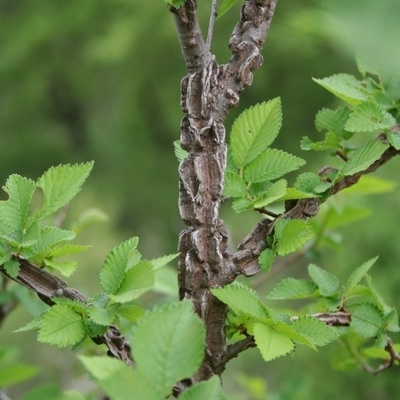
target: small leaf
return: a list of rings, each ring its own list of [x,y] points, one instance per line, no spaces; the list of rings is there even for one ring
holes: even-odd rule
[[[301,299],[315,297],[318,289],[317,285],[312,282],[302,279],[289,278],[285,278],[276,285],[271,292],[266,298],[272,300],[297,299]]]
[[[354,175],[354,174],[365,170],[381,157],[382,155],[388,147],[388,146],[379,141],[371,140],[365,145],[361,147],[354,151],[352,155],[340,171],[340,173],[346,176]]]
[[[400,133],[396,132],[392,132],[387,134],[387,137],[390,143],[396,150],[400,150]]]
[[[174,384],[179,381],[192,376],[198,369],[204,356],[204,345],[205,329],[200,319],[194,312],[191,302],[186,301],[161,306],[147,313],[140,320],[136,328],[131,343],[140,343],[140,346],[133,346],[132,351],[138,369],[153,386],[164,396],[169,395]]]
[[[223,15],[230,9],[232,8],[237,1],[238,0],[223,0],[222,4],[221,5],[218,10],[217,15],[217,19],[221,17]]]
[[[245,196],[247,191],[247,187],[245,182],[239,175],[235,173],[230,171],[226,171],[225,176],[224,196],[231,197],[243,197]]]
[[[147,291],[153,287],[155,278],[155,274],[153,269],[151,265],[148,261],[141,261],[126,273],[116,294],[109,294],[110,298],[114,301],[120,303],[126,303],[131,301],[137,298]]]
[[[393,191],[396,186],[395,182],[378,177],[369,175],[362,175],[360,179],[357,183],[348,188],[344,189],[344,193],[349,194],[375,194],[384,193],[388,192]]]
[[[6,388],[13,385],[20,383],[29,379],[35,376],[39,373],[39,369],[35,367],[26,364],[18,363],[13,363],[12,365],[2,366],[0,368],[0,388]],[[4,394],[4,399],[9,399],[9,397]]]
[[[223,393],[220,378],[214,375],[212,378],[206,381],[198,382],[186,389],[180,397],[180,400],[227,400]]]
[[[277,322],[274,327],[277,332],[282,334],[284,335],[296,343],[298,343],[309,347],[314,350],[317,350],[313,343],[308,339],[304,336],[298,333],[292,326],[287,324],[288,323],[281,322]]]
[[[50,250],[48,257],[57,257],[74,254],[80,253],[85,251],[93,247],[94,246],[88,245],[64,244],[66,245],[59,246],[54,248]]]
[[[286,336],[276,331],[270,326],[265,324],[260,323],[256,323],[253,325],[252,334],[254,335],[255,341],[264,360],[269,361],[288,354],[294,350],[294,345],[293,341]]]
[[[282,231],[281,239],[278,242],[276,248],[277,254],[282,256],[295,251],[299,249],[303,246],[308,242],[313,239],[315,235],[312,228],[306,221],[297,219],[298,220],[290,220],[285,226]]]
[[[339,286],[339,281],[337,277],[314,264],[310,264],[308,267],[308,272],[313,281],[317,284],[319,291],[321,295],[326,297],[331,296],[336,292]]]
[[[324,229],[336,229],[339,227],[347,225],[361,220],[366,218],[371,215],[371,209],[363,207],[346,206],[341,210],[331,208],[326,215],[324,221]]]
[[[14,174],[8,178],[5,185],[3,188],[10,198],[5,201],[0,201],[0,220],[13,230],[22,231],[26,226],[30,208],[30,204],[35,187],[35,183],[31,180]]]
[[[233,210],[238,213],[244,211],[248,209],[252,206],[253,203],[252,200],[251,200],[247,198],[239,198],[234,201],[233,200],[232,206]]]
[[[10,275],[10,278],[15,278],[18,276],[20,268],[19,266],[19,262],[15,259],[14,258],[10,258],[6,261],[5,261],[3,265],[6,272],[9,277]]]
[[[363,102],[354,108],[345,126],[345,130],[352,132],[374,132],[386,129],[390,129],[396,125],[396,120],[391,114],[381,108],[375,100],[368,100]]]
[[[41,176],[37,182],[37,186],[42,189],[44,197],[44,204],[42,209],[36,214],[35,219],[41,219],[50,215],[65,205],[75,197],[80,190],[82,185],[87,178],[93,166],[93,162],[70,165],[60,165],[56,167],[52,167]]]
[[[45,226],[41,228],[37,243],[29,250],[31,253],[31,257],[35,256],[42,253],[46,253],[50,251],[53,247],[63,242],[73,240],[76,236],[75,231],[64,230],[60,228],[52,226]]]
[[[377,336],[382,328],[384,323],[384,318],[377,306],[369,303],[362,303],[357,305],[352,315],[351,330],[363,337],[369,338]]]
[[[270,249],[266,249],[261,252],[258,260],[260,265],[264,272],[269,272],[269,271],[272,266],[275,259],[276,253],[274,250]]]
[[[182,148],[179,141],[177,140],[173,142],[174,147],[174,151],[175,155],[179,162],[180,162],[186,158],[189,154],[187,151]]]
[[[220,288],[211,289],[211,293],[220,300],[226,304],[234,311],[241,314],[262,319],[265,319],[269,317],[268,311],[265,305],[260,302],[258,294],[251,288],[239,282],[235,282]]]
[[[232,127],[230,142],[232,157],[237,168],[241,169],[246,166],[249,162],[253,160],[271,144],[278,134],[282,123],[282,119],[281,102],[279,98],[274,99],[251,107],[242,112],[235,121]]]
[[[317,79],[313,78],[314,82],[320,85],[332,93],[339,98],[343,100],[351,105],[356,105],[363,101],[367,100],[367,96],[363,93],[361,83],[354,76],[347,74],[338,74],[330,77],[325,78],[321,79]]]
[[[54,269],[58,270],[62,275],[67,277],[71,276],[76,269],[78,264],[74,261],[60,261],[45,259],[44,262],[45,265]]]
[[[89,310],[89,316],[93,322],[94,322],[99,325],[107,326],[111,325],[114,321],[115,316],[119,309],[119,305],[114,304],[108,307],[98,307],[94,305],[91,306]]]
[[[295,188],[304,193],[310,194],[314,194],[315,196],[316,190],[322,183],[321,177],[314,173],[310,172],[306,172],[299,175],[296,180],[295,184]]]
[[[134,237],[115,247],[107,256],[102,266],[100,274],[100,282],[101,286],[106,293],[113,294],[117,293],[125,276],[125,273],[128,267],[128,264],[136,249],[138,242],[138,237]]]
[[[164,256],[154,259],[148,261],[151,265],[152,266],[154,271],[157,271],[168,264],[179,256],[179,253],[174,253],[176,254],[172,254]]]
[[[339,335],[336,331],[326,324],[318,319],[314,317],[308,316],[301,316],[291,324],[292,328],[297,332],[307,338],[313,345],[318,346],[323,346],[337,339]]]
[[[144,310],[140,307],[136,305],[128,305],[126,306],[120,306],[118,310],[117,314],[122,317],[133,323],[136,323],[144,314]]]
[[[345,130],[344,128],[350,114],[350,109],[346,107],[339,107],[338,109],[334,110],[327,109],[325,108],[319,111],[316,116],[315,123],[317,130],[321,132],[321,131],[326,130],[346,140],[350,139],[352,137],[352,133]]]
[[[316,151],[335,151],[340,147],[341,139],[337,135],[332,132],[327,132],[323,141],[314,142],[307,137],[303,137],[301,144],[301,149],[307,151],[311,150]]]
[[[54,345],[60,348],[74,345],[81,341],[86,336],[86,331],[82,316],[66,304],[56,304],[45,313],[42,318],[42,324],[39,330],[38,337],[38,342]]]
[[[274,149],[266,149],[256,158],[245,166],[244,171],[244,177],[246,181],[254,183],[277,179],[278,178],[292,171],[296,170],[306,163],[304,160],[300,158],[280,150]]]
[[[186,0],[165,0],[165,2],[175,8],[178,8],[184,4]]]
[[[344,289],[346,293],[351,291],[366,275],[370,269],[377,260],[378,256],[374,258],[369,260],[364,263],[359,267],[353,271],[353,272],[348,279]]]
[[[258,196],[256,201],[254,204],[254,208],[263,208],[281,198],[286,194],[287,188],[287,182],[285,179],[281,179],[270,186],[268,190],[263,192]]]

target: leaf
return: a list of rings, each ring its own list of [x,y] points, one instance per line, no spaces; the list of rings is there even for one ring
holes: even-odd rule
[[[35,256],[41,253],[46,253],[55,246],[63,242],[73,240],[76,236],[75,232],[68,230],[64,230],[60,228],[52,226],[45,226],[40,229],[40,234],[37,243],[30,249],[31,257]]]
[[[352,132],[374,132],[386,129],[390,129],[396,125],[396,120],[391,114],[381,108],[375,100],[370,99],[359,104],[351,113],[345,127],[346,130]]]
[[[88,245],[83,245],[69,244],[69,243],[58,247],[56,247],[50,250],[48,257],[57,257],[74,254],[80,253],[85,251],[93,247],[94,246]]]
[[[176,268],[170,267],[166,267],[156,271],[155,276],[155,282],[152,290],[156,292],[167,296],[171,296],[177,298],[178,292],[179,292],[177,278],[177,272]]]
[[[377,336],[382,328],[384,323],[384,319],[382,314],[376,305],[368,303],[362,303],[357,305],[352,315],[351,324],[350,326],[351,330],[363,337],[367,338],[371,338]]]
[[[325,78],[321,79],[317,79],[313,78],[314,82],[320,85],[332,93],[339,98],[351,105],[356,105],[365,100],[367,100],[367,96],[363,93],[361,84],[354,76],[347,74],[337,74],[330,77]]]
[[[178,8],[184,4],[186,0],[165,0],[166,3],[174,7],[174,8]]]
[[[282,322],[277,322],[274,327],[277,332],[282,334],[284,335],[296,343],[298,343],[309,347],[314,350],[317,350],[313,343],[308,339],[304,336],[300,334],[290,325],[286,323]]]
[[[245,181],[237,174],[231,171],[226,171],[225,175],[224,196],[231,197],[243,197],[245,196],[247,191],[247,187]]]
[[[321,131],[326,130],[346,140],[350,139],[352,137],[352,133],[345,130],[344,128],[350,114],[350,109],[346,107],[339,107],[338,109],[334,110],[327,109],[325,108],[319,111],[316,116],[315,123],[316,129],[321,132]]]
[[[33,377],[39,373],[38,368],[26,364],[20,363],[13,363],[15,364],[5,366],[0,368],[0,388],[6,388],[13,385],[20,383],[29,379]],[[4,397],[5,400],[9,397]]]
[[[220,378],[214,375],[211,379],[202,382],[198,382],[186,389],[180,397],[180,400],[227,400],[223,393]]]
[[[50,215],[65,205],[76,196],[80,190],[82,185],[87,178],[93,166],[93,162],[70,165],[60,165],[56,167],[52,167],[43,174],[39,179],[36,186],[42,189],[44,197],[44,204],[42,209],[38,211],[35,218],[39,220]]]
[[[128,267],[128,264],[136,249],[138,242],[138,237],[134,237],[115,247],[107,256],[102,266],[100,273],[100,282],[101,286],[106,293],[113,294],[117,293],[125,276],[125,272]]]
[[[387,133],[387,139],[388,139],[390,144],[397,150],[400,150],[400,134],[397,132],[389,132],[391,133]]]
[[[286,194],[287,186],[287,182],[284,178],[271,185],[267,191],[263,192],[258,196],[256,201],[254,204],[254,208],[263,208],[281,198]]]
[[[92,305],[89,310],[89,318],[95,323],[99,325],[107,326],[111,325],[114,321],[116,314],[119,310],[119,305],[115,304],[107,307],[99,307],[95,305]]]
[[[233,201],[232,206],[233,210],[238,213],[244,211],[248,209],[253,205],[252,200],[251,200],[247,198],[240,198]]]
[[[378,256],[376,257],[371,259],[362,264],[362,265],[354,270],[350,276],[347,281],[344,289],[345,293],[347,293],[351,291],[354,287],[359,284],[359,283],[366,275],[370,269],[377,260]]]
[[[174,148],[174,152],[176,157],[179,162],[183,161],[189,154],[187,151],[182,148],[179,141],[177,140],[173,142]]]
[[[388,192],[393,191],[396,186],[395,182],[378,177],[369,175],[362,175],[360,179],[357,184],[353,185],[348,188],[344,189],[344,193],[349,194],[375,194],[384,193]]]
[[[205,329],[200,319],[194,312],[190,301],[181,301],[156,308],[146,314],[139,322],[136,328],[131,342],[141,344],[133,347],[132,352],[138,368],[147,380],[164,396],[169,395],[174,384],[179,381],[192,376],[198,369],[204,356],[204,347]]]
[[[310,264],[308,267],[308,272],[313,281],[317,284],[319,291],[322,296],[328,297],[333,295],[337,290],[339,286],[339,281],[337,277],[314,264]]]
[[[266,306],[262,304],[256,291],[245,285],[239,282],[235,282],[220,288],[211,289],[211,293],[220,300],[226,304],[234,311],[241,314],[262,319],[268,318],[269,314]]]
[[[3,265],[5,270],[7,274],[10,278],[15,278],[18,276],[19,270],[19,263],[16,259],[12,258],[10,258],[6,261],[5,261]]]
[[[341,210],[331,208],[326,215],[324,221],[324,229],[336,229],[339,227],[347,225],[366,218],[372,214],[370,208],[360,207],[347,206]]]
[[[252,334],[254,335],[255,341],[264,360],[269,361],[288,354],[294,350],[294,345],[293,341],[286,336],[276,331],[270,326],[265,324],[260,323],[256,323],[253,325]]]
[[[315,196],[316,190],[322,183],[321,177],[314,173],[310,172],[306,172],[299,175],[296,180],[295,184],[295,188],[304,193],[310,194],[314,194]]]
[[[80,360],[105,393],[114,400],[131,400],[134,392],[134,400],[161,400],[163,397],[156,386],[146,380],[140,371],[135,370],[121,361],[113,358],[103,356],[99,357],[78,356]]]
[[[308,242],[313,239],[315,235],[312,228],[306,221],[297,219],[295,220],[289,220],[283,229],[281,237],[277,244],[276,248],[277,254],[282,256],[295,251],[299,249]]]
[[[172,254],[164,256],[154,259],[148,261],[151,265],[152,266],[154,271],[157,271],[168,264],[179,256],[179,253],[174,253],[176,254]]]
[[[144,310],[140,307],[136,305],[128,305],[126,306],[120,306],[118,310],[117,314],[122,317],[133,323],[136,323],[144,314]]]
[[[276,253],[274,250],[270,249],[264,249],[260,254],[258,261],[260,265],[264,272],[269,272],[269,271],[272,266],[275,259]]]
[[[309,340],[313,345],[318,346],[323,346],[337,339],[339,335],[337,332],[320,320],[314,317],[308,316],[300,316],[298,319],[292,322],[291,327],[297,332]]]
[[[364,76],[368,73],[380,77],[381,73],[381,68],[377,65],[375,61],[369,58],[367,58],[365,54],[360,54],[359,52],[356,56],[356,59],[357,67],[360,73]]]
[[[388,147],[388,146],[380,142],[381,141],[371,140],[365,145],[361,147],[354,151],[352,155],[340,171],[344,176],[349,176],[365,170],[381,157],[382,155]]]
[[[26,226],[30,208],[30,204],[35,187],[35,183],[31,180],[14,174],[8,178],[5,185],[3,188],[10,198],[5,201],[0,201],[0,220],[13,230],[23,231]]]
[[[108,221],[108,216],[105,212],[100,209],[96,208],[90,208],[82,212],[72,226],[72,229],[77,235],[85,229],[95,224],[96,224]]]
[[[42,324],[38,333],[38,341],[42,343],[47,343],[56,346],[60,348],[74,345],[81,341],[86,336],[86,331],[82,316],[66,304],[56,304],[45,313],[42,318]]]
[[[281,101],[278,97],[267,102],[258,104],[243,111],[235,121],[232,127],[230,142],[232,157],[237,168],[241,169],[254,159],[272,143],[278,134],[282,123]]]
[[[297,169],[306,163],[304,160],[300,158],[280,150],[274,149],[266,149],[256,158],[245,166],[244,171],[244,177],[246,181],[254,183],[277,179],[278,178],[288,173]]]
[[[46,266],[50,267],[59,271],[62,275],[67,277],[71,276],[76,269],[78,264],[74,261],[59,261],[47,259],[45,259],[44,262]]]
[[[297,299],[302,299],[306,298],[315,297],[318,289],[317,285],[312,282],[302,279],[289,278],[285,278],[276,285],[271,292],[266,298],[272,300]]]
[[[336,151],[340,147],[341,139],[335,134],[331,132],[327,132],[323,141],[314,142],[306,136],[302,138],[301,145],[301,149],[307,151],[311,150],[316,151]]]
[[[222,4],[221,5],[218,10],[217,15],[217,19],[218,19],[223,15],[231,8],[232,8],[237,1],[238,0],[223,0]]]
[[[146,261],[141,261],[126,273],[116,294],[109,294],[110,298],[114,301],[120,303],[126,303],[131,301],[137,298],[144,293],[149,290],[154,286],[155,274],[150,262]]]

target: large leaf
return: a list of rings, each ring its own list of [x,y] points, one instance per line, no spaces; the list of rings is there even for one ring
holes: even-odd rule
[[[282,123],[281,103],[279,98],[250,107],[240,114],[233,124],[230,141],[232,157],[237,168],[241,169],[247,164],[255,158],[269,146],[274,140],[278,134]]]
[[[319,291],[322,296],[332,296],[337,290],[339,286],[339,281],[337,277],[314,264],[310,264],[308,267],[308,272],[313,281],[317,284]]]
[[[313,297],[317,296],[317,285],[312,282],[302,279],[298,279],[289,277],[284,279],[278,283],[267,297],[267,299],[273,300],[296,299],[301,299]]]
[[[266,361],[270,361],[276,358],[287,355],[294,350],[294,345],[293,341],[286,336],[278,332],[268,325],[260,323],[254,323],[252,330],[252,334],[254,335],[255,341],[264,360]]]
[[[281,198],[286,194],[287,188],[287,182],[284,178],[272,184],[266,191],[265,191],[258,195],[256,202],[254,204],[254,208],[263,208]]]
[[[371,140],[365,145],[361,147],[354,151],[354,152],[344,166],[340,171],[340,173],[346,176],[349,176],[364,170],[371,166],[374,162],[378,160],[388,147],[388,145],[382,143],[381,141]]]
[[[225,176],[224,192],[224,196],[231,197],[242,197],[246,196],[247,186],[244,180],[237,174],[231,171],[226,171]]]
[[[345,125],[347,121],[350,114],[350,109],[346,107],[339,107],[338,109],[332,110],[324,108],[317,113],[315,121],[316,128],[320,131],[326,130],[333,133],[338,136],[344,139],[348,139],[353,135],[345,130]]]
[[[80,190],[82,185],[87,178],[93,166],[93,162],[70,165],[60,165],[56,167],[52,167],[41,176],[37,182],[37,186],[42,189],[44,197],[44,204],[42,209],[38,211],[36,218],[41,219],[55,212],[72,200]]]
[[[235,282],[222,288],[211,289],[212,294],[231,308],[236,312],[249,316],[264,319],[269,317],[269,314],[266,308],[261,302],[257,293],[249,287],[239,282]]]
[[[351,325],[351,329],[355,332],[362,336],[367,338],[371,338],[377,336],[382,328],[384,323],[384,318],[381,312],[377,306],[373,304],[367,303],[360,303],[355,309],[352,315]]]
[[[26,225],[29,213],[31,199],[35,188],[35,183],[32,181],[18,175],[11,175],[6,182],[5,186],[3,188],[10,198],[5,201],[0,201],[0,223],[4,223],[11,230],[22,231]],[[9,229],[0,229],[0,232],[5,230]]]
[[[245,166],[244,171],[244,177],[247,182],[257,183],[260,182],[276,179],[288,173],[297,169],[306,163],[304,160],[298,157],[277,149],[266,149],[256,158]]]
[[[69,306],[66,304],[55,304],[42,318],[42,323],[39,330],[38,337],[39,342],[46,343],[60,347],[65,347],[74,345],[81,341],[85,337],[86,333],[85,325],[81,315]]]
[[[308,339],[313,345],[318,346],[323,346],[337,339],[339,335],[337,332],[323,322],[316,318],[309,316],[301,316],[291,324],[292,328],[297,332]]]
[[[226,398],[222,391],[222,387],[220,378],[214,375],[212,378],[206,381],[196,383],[183,392],[183,393],[179,398],[182,400],[225,400]]]
[[[107,256],[102,266],[100,273],[100,283],[103,289],[106,293],[113,294],[117,293],[125,276],[125,272],[130,264],[131,258],[137,256],[135,252],[138,242],[138,237],[134,237],[115,247]]]
[[[204,356],[204,339],[205,331],[202,322],[194,312],[191,302],[187,301],[164,305],[149,312],[140,320],[135,330],[132,340],[137,345],[133,346],[132,352],[138,368],[152,386],[165,396],[169,394],[173,385],[180,380],[191,377],[198,369]]]

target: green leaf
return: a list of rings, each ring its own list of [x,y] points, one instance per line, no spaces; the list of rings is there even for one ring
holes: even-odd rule
[[[275,259],[276,254],[275,250],[269,249],[264,249],[260,254],[258,261],[260,265],[264,272],[269,272],[269,271],[272,266]]]
[[[347,281],[344,289],[345,293],[347,293],[351,291],[366,275],[370,269],[377,260],[378,256],[376,257],[371,259],[362,264],[362,265],[354,270],[350,276]]]
[[[227,400],[223,393],[220,378],[214,375],[211,379],[202,382],[198,382],[186,389],[180,397],[180,400]]]
[[[178,291],[179,293],[177,278],[177,272],[176,268],[172,267],[167,267],[156,271],[155,276],[155,282],[152,290],[156,292],[167,296],[171,296],[177,299]]]
[[[42,189],[44,197],[44,204],[42,209],[38,211],[35,217],[37,219],[41,219],[50,215],[65,205],[76,196],[80,190],[82,185],[87,178],[93,166],[93,162],[70,165],[60,165],[56,167],[52,167],[41,176],[37,182],[37,186]]]
[[[308,267],[308,272],[313,281],[317,284],[319,291],[321,295],[326,297],[331,296],[336,292],[339,286],[339,281],[337,277],[314,264],[310,264]]]
[[[176,254],[172,254],[164,256],[154,259],[148,261],[151,265],[152,266],[154,271],[157,271],[168,264],[179,256],[179,253],[174,253]]]
[[[241,314],[262,319],[265,319],[269,317],[269,313],[266,307],[259,299],[257,292],[242,283],[236,282],[220,288],[211,289],[211,293],[220,300],[226,304],[234,311]]]
[[[7,225],[12,230],[23,231],[26,226],[28,218],[32,196],[35,189],[35,184],[32,180],[16,175],[11,175],[7,180],[5,185],[3,188],[10,198],[5,201],[0,201],[0,221]]]
[[[258,196],[256,201],[254,204],[254,208],[263,208],[277,200],[282,198],[286,194],[287,188],[287,182],[284,178],[271,185],[267,191],[263,192]]]
[[[245,196],[247,191],[247,187],[245,181],[237,174],[231,171],[226,171],[225,176],[224,196],[231,197],[243,197]]]
[[[269,361],[288,354],[294,350],[294,345],[293,341],[283,334],[279,333],[270,326],[265,324],[259,323],[254,323],[252,330],[252,334],[254,335],[255,341],[264,360]]]
[[[57,257],[74,254],[80,253],[85,251],[93,247],[94,246],[88,245],[87,245],[65,244],[61,246],[51,249],[48,255],[48,257]]]
[[[72,230],[74,230],[76,234],[78,234],[87,228],[95,224],[96,224],[108,221],[108,216],[105,212],[100,209],[96,208],[90,208],[82,212],[72,226]]]
[[[357,53],[356,58],[357,67],[360,73],[364,76],[368,73],[380,77],[381,73],[381,68],[377,65],[375,61],[369,58],[368,58],[363,54]]]
[[[109,294],[110,298],[114,301],[120,303],[126,303],[131,301],[137,298],[147,291],[151,289],[154,285],[155,278],[155,274],[150,262],[146,261],[141,261],[127,272],[116,294]]]
[[[79,358],[94,379],[108,396],[114,400],[131,400],[134,392],[134,400],[161,400],[163,397],[157,387],[145,379],[141,372],[133,369],[119,360],[105,356],[99,357],[93,357],[79,356]]]
[[[119,310],[119,305],[114,304],[107,307],[99,307],[95,305],[92,305],[89,310],[89,318],[95,323],[99,325],[108,326],[112,324],[116,315]]]
[[[314,142],[307,137],[303,137],[301,141],[301,149],[307,151],[311,150],[316,151],[336,151],[340,147],[341,139],[335,134],[331,132],[327,132],[323,141]]]
[[[368,303],[362,303],[357,305],[352,315],[351,326],[351,330],[363,337],[369,338],[377,336],[382,328],[384,323],[384,319],[382,313],[376,305]]]
[[[75,271],[77,267],[77,263],[74,261],[59,261],[47,259],[45,259],[44,262],[46,266],[50,267],[59,271],[62,275],[67,277],[71,276],[74,271]]]
[[[366,218],[371,215],[371,208],[347,206],[340,210],[332,208],[330,209],[325,217],[326,218],[322,217],[324,221],[324,229],[336,229],[339,227],[347,225]]]
[[[297,299],[301,299],[313,297],[316,297],[318,287],[312,282],[302,279],[289,278],[285,278],[276,285],[271,292],[266,298],[272,300]]]
[[[396,121],[391,114],[381,108],[375,100],[370,99],[356,106],[350,115],[345,127],[346,130],[352,132],[374,132],[386,129],[390,129],[396,125]]]
[[[181,301],[156,308],[146,314],[139,322],[136,328],[131,343],[140,343],[140,346],[133,346],[132,352],[138,368],[148,381],[164,396],[170,394],[173,385],[180,380],[191,377],[198,369],[204,356],[204,345],[205,329],[200,319],[193,311],[192,303],[188,301]]]
[[[182,148],[179,141],[177,140],[173,142],[174,147],[174,151],[175,155],[179,162],[183,161],[189,154],[187,151]]]
[[[287,324],[288,323],[281,322],[277,322],[274,327],[277,332],[282,334],[284,335],[296,343],[298,343],[309,347],[314,350],[317,350],[314,344],[308,339],[304,336],[298,333],[292,326]]]
[[[313,239],[315,235],[311,226],[304,220],[294,219],[287,222],[282,231],[281,237],[276,247],[277,254],[282,256],[295,251],[299,249],[308,242]]]
[[[397,132],[389,132],[391,133],[387,133],[387,137],[390,143],[396,150],[400,150],[400,134]]]
[[[285,195],[281,198],[282,201],[287,200],[303,199],[307,198],[311,198],[316,197],[316,194],[312,193],[306,193],[295,188],[288,188]]]
[[[300,316],[298,319],[292,322],[291,327],[297,332],[301,335],[308,339],[313,345],[318,346],[323,346],[337,339],[339,335],[335,330],[320,320],[314,317],[308,316]]]
[[[39,372],[38,368],[26,364],[18,363],[13,363],[15,364],[4,366],[6,367],[0,367],[0,388],[6,388],[13,385],[20,383],[29,379],[37,375]]]
[[[117,314],[122,317],[133,323],[136,323],[144,314],[144,310],[140,307],[136,305],[128,305],[126,306],[120,306],[118,310]]]
[[[37,243],[30,249],[31,257],[41,253],[46,253],[55,246],[63,242],[73,240],[76,236],[75,231],[64,230],[60,228],[52,226],[45,226],[40,229],[40,234]]]
[[[6,272],[11,278],[15,278],[18,276],[19,270],[19,263],[16,259],[12,258],[10,258],[6,261],[5,261],[3,265]]]
[[[379,141],[371,140],[365,145],[361,147],[354,151],[352,155],[340,171],[341,174],[345,176],[349,176],[365,170],[381,157],[382,155],[388,147],[388,146]]]
[[[165,0],[166,3],[174,7],[174,8],[178,8],[184,4],[186,0]]]
[[[344,189],[344,193],[349,194],[375,194],[384,193],[388,192],[393,191],[396,186],[396,183],[379,177],[368,175],[362,175],[360,179],[357,184],[353,185],[348,188]]]
[[[367,100],[367,96],[363,93],[361,83],[354,76],[346,74],[339,74],[329,77],[321,79],[317,79],[313,78],[314,82],[320,85],[332,93],[339,98],[351,105],[356,105],[363,101]]]
[[[223,15],[230,9],[232,8],[237,1],[238,0],[223,0],[222,4],[221,5],[218,10],[217,15],[217,19],[221,17]]]
[[[274,149],[266,149],[256,158],[245,166],[244,171],[244,177],[246,181],[254,183],[277,179],[278,178],[288,173],[297,169],[306,163],[304,160],[300,158],[280,150]]]
[[[296,180],[295,184],[295,188],[304,193],[310,194],[314,194],[314,197],[317,189],[318,191],[318,188],[322,183],[321,177],[314,173],[310,172],[306,172],[299,175]]]
[[[45,313],[42,318],[42,324],[38,333],[38,341],[42,343],[47,343],[61,348],[74,345],[81,341],[86,336],[86,331],[82,316],[73,309],[68,304],[56,304]]]
[[[238,213],[244,211],[248,209],[252,206],[253,203],[252,200],[251,200],[247,198],[240,198],[233,201],[232,206],[233,210]]]
[[[278,97],[267,102],[258,104],[243,111],[235,121],[232,127],[230,143],[232,157],[237,168],[241,169],[254,159],[272,143],[278,134],[282,123],[281,101]]]
[[[100,273],[100,282],[101,286],[106,293],[113,294],[117,293],[125,276],[128,265],[132,257],[136,255],[135,251],[138,244],[138,237],[134,237],[115,247],[107,256],[102,266]]]
[[[339,107],[338,109],[334,110],[327,109],[325,108],[319,111],[316,116],[315,123],[316,129],[321,132],[321,131],[326,130],[346,140],[350,139],[352,137],[352,133],[345,130],[345,125],[348,119],[350,114],[350,110],[346,107]]]

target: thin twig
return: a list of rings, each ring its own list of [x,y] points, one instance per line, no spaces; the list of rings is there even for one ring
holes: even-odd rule
[[[213,0],[212,2],[210,18],[206,43],[206,47],[210,50],[212,41],[215,23],[216,18],[217,14],[217,0]]]

